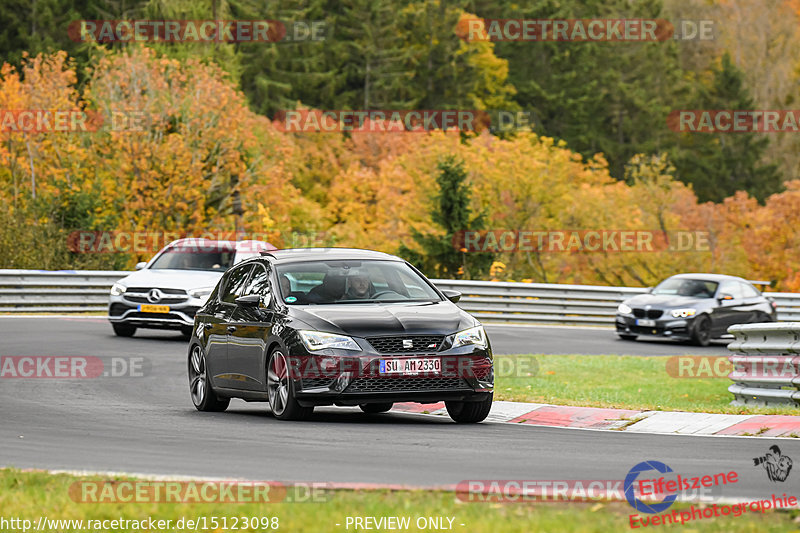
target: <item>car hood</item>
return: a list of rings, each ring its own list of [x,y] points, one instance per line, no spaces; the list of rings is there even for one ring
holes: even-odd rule
[[[641,307],[641,306],[650,305],[656,308],[669,308],[698,306],[705,307],[716,303],[715,298],[699,298],[675,295],[666,295],[640,294],[625,301],[626,305]]]
[[[161,269],[144,269],[135,272],[120,280],[119,282],[127,287],[149,287],[182,289],[187,290],[206,287],[214,287],[218,282],[224,273],[224,271],[214,272],[209,271],[187,270]]]
[[[478,321],[450,302],[419,302],[417,303],[386,303],[292,306],[292,315],[316,330],[362,337],[378,335],[407,334],[450,334],[476,325]]]

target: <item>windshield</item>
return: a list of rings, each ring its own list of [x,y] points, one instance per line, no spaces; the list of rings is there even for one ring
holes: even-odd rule
[[[711,281],[680,278],[671,278],[664,281],[653,290],[652,294],[684,296],[698,298],[713,298],[716,293],[718,283]]]
[[[388,302],[427,301],[441,301],[440,297],[429,284],[405,263],[394,261],[367,260],[363,261],[320,261],[279,265],[277,269],[282,300],[288,304],[316,304]]]
[[[195,247],[174,247],[167,250],[158,257],[148,268],[153,269],[203,270],[206,271],[224,271],[234,264],[235,250],[218,249],[206,250],[199,250]]]

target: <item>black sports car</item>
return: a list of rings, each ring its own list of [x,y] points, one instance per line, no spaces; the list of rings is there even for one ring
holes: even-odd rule
[[[726,333],[729,326],[743,323],[776,321],[776,306],[774,302],[760,293],[751,283],[739,277],[710,274],[680,274],[666,279],[647,294],[638,295],[626,300],[619,305],[616,316],[616,332],[623,340],[634,340],[640,335],[653,335],[691,341],[697,345],[706,346],[712,338],[720,337]]]
[[[268,401],[274,416],[280,419],[301,419],[309,417],[316,405],[359,405],[367,414],[388,411],[395,402],[433,403],[445,400],[447,411],[456,422],[481,422],[488,414],[492,405],[494,375],[490,342],[478,321],[455,305],[461,295],[454,291],[440,291],[410,264],[397,257],[373,251],[334,248],[267,251],[259,257],[246,260],[226,272],[203,307],[197,312],[189,348],[188,368],[191,397],[196,408],[203,411],[223,411],[232,397],[251,401]]]

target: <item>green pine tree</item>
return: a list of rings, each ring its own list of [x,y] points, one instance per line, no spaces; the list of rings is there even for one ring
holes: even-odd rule
[[[766,197],[782,189],[782,179],[775,164],[762,163],[763,155],[770,141],[764,134],[751,133],[718,133],[684,132],[681,136],[681,143],[673,156],[678,178],[692,185],[700,201],[713,201],[718,202],[740,190],[746,191],[763,203]],[[709,87],[700,93],[691,109],[710,110],[753,110],[754,103],[743,83],[743,77],[726,52],[719,67],[713,70],[713,79]]]
[[[477,279],[485,275],[490,269],[493,259],[493,254],[487,253],[463,252],[457,244],[459,235],[468,230],[481,230],[485,228],[483,212],[474,216],[470,207],[471,195],[469,185],[465,183],[467,176],[463,162],[452,156],[442,161],[438,166],[439,173],[436,179],[440,190],[435,199],[436,208],[431,211],[431,220],[443,230],[429,235],[416,231],[412,231],[412,237],[422,252],[414,251],[404,245],[400,247],[399,253],[422,271],[440,278],[463,279]]]

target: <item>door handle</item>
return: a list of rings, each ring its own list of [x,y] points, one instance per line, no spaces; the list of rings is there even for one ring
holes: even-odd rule
[[[236,326],[232,326],[232,325],[227,327],[227,331],[228,333],[232,333],[236,331]]]

